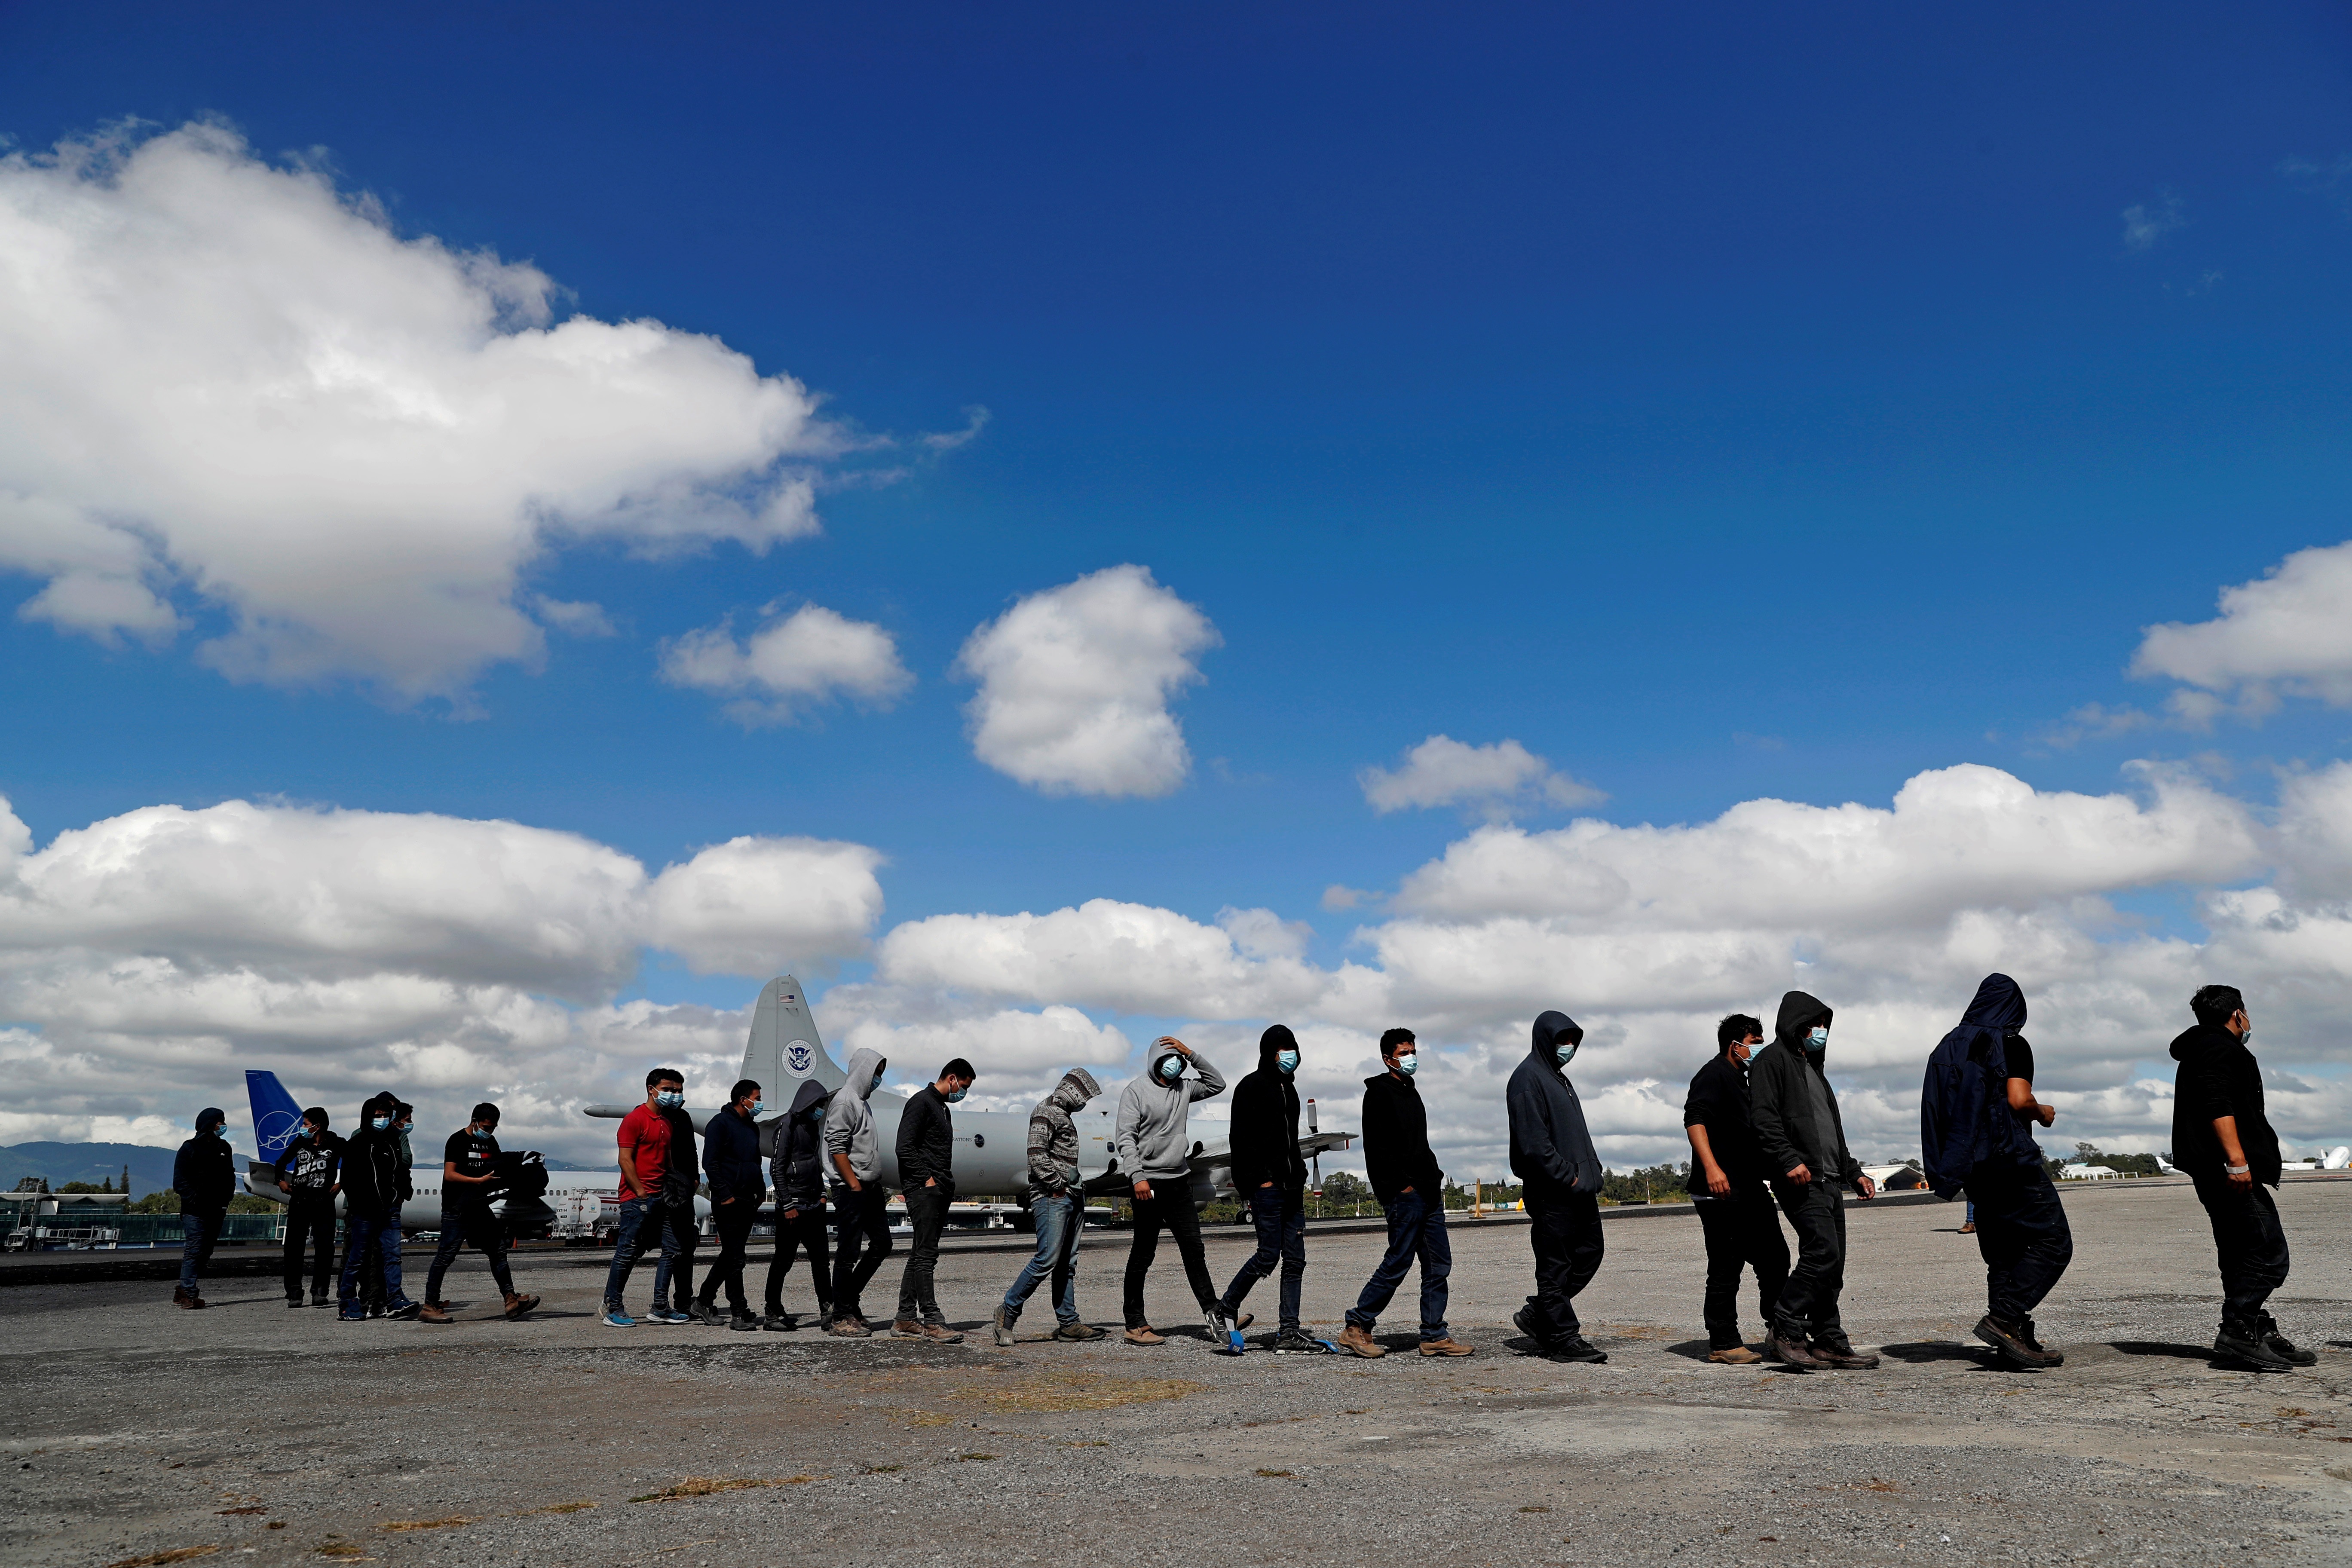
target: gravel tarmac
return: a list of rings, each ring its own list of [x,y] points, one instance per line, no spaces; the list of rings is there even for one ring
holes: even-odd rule
[[[2352,1560],[2352,1181],[2304,1180],[2279,1193],[2296,1266],[2273,1310],[2320,1363],[2288,1376],[2228,1371],[2209,1357],[2219,1307],[2210,1231],[2187,1185],[2139,1182],[2066,1194],[2077,1254],[2038,1321],[2066,1366],[2037,1374],[2003,1371],[1967,1334],[1982,1309],[1982,1269],[1956,1205],[1851,1206],[1846,1321],[1856,1342],[1885,1353],[1880,1371],[1808,1374],[1706,1364],[1698,1310],[1705,1259],[1696,1220],[1669,1215],[1607,1226],[1608,1261],[1578,1304],[1606,1366],[1559,1365],[1515,1352],[1507,1321],[1529,1286],[1525,1229],[1456,1227],[1452,1321],[1476,1356],[1429,1361],[1412,1353],[1412,1279],[1381,1329],[1386,1359],[1212,1354],[1164,1242],[1150,1300],[1169,1344],[986,1343],[985,1317],[1022,1259],[1000,1251],[949,1252],[938,1277],[941,1301],[972,1337],[961,1345],[598,1323],[601,1273],[552,1257],[520,1260],[521,1286],[547,1297],[532,1320],[508,1323],[478,1263],[451,1277],[461,1322],[340,1324],[325,1310],[288,1311],[271,1279],[217,1280],[205,1312],[175,1311],[156,1284],[27,1285],[6,1289],[0,1562],[50,1564],[290,1563],[736,1565],[1428,1563],[2340,1563]],[[1365,1234],[1310,1237],[1305,1316],[1332,1336],[1381,1250]],[[1116,1331],[1123,1247],[1089,1246],[1080,1256],[1080,1306]],[[1222,1284],[1248,1252],[1237,1233],[1212,1231],[1211,1268]],[[1266,1280],[1247,1302],[1271,1329],[1278,1280]],[[895,1296],[896,1258],[867,1295],[870,1309]],[[1050,1329],[1051,1309],[1036,1299],[1023,1330]],[[806,1307],[806,1275],[795,1269],[786,1304]]]

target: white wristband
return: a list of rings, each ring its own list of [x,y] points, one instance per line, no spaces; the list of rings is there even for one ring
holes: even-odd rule
[[[2251,1167],[2247,1165],[2225,1165],[2225,1172],[2231,1175],[2249,1174]]]

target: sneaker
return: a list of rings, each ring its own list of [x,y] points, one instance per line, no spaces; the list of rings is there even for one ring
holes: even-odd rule
[[[1073,1342],[1095,1340],[1105,1337],[1105,1331],[1080,1321],[1080,1322],[1058,1325],[1052,1336],[1055,1340]]]
[[[762,1327],[763,1320],[759,1316],[748,1312],[730,1314],[727,1326],[732,1331],[759,1331]]]
[[[1540,1325],[1531,1315],[1528,1309],[1523,1307],[1513,1314],[1512,1324],[1538,1345],[1538,1353],[1547,1352],[1552,1342],[1549,1330]]]
[[[1368,1359],[1378,1359],[1388,1353],[1385,1348],[1376,1343],[1368,1329],[1349,1322],[1343,1330],[1336,1342],[1339,1349],[1353,1355]]]
[[[1744,1365],[1760,1363],[1764,1359],[1763,1355],[1743,1344],[1738,1344],[1710,1350],[1705,1360],[1719,1364]]]
[[[1769,1352],[1771,1357],[1796,1372],[1802,1373],[1825,1370],[1825,1363],[1819,1359],[1801,1338],[1776,1331],[1769,1340]]]
[[[824,1331],[837,1337],[870,1337],[872,1331],[857,1313],[842,1313],[835,1318]]]
[[[1978,1338],[1997,1350],[2013,1365],[2021,1369],[2037,1370],[2063,1363],[2063,1356],[2042,1349],[2031,1338],[2029,1329],[2008,1324],[1989,1312],[1980,1319],[1973,1331]]]
[[[759,1327],[767,1331],[791,1332],[796,1331],[799,1325],[791,1314],[774,1310],[765,1314],[759,1321]]]
[[[350,1303],[342,1306],[338,1314],[338,1321],[344,1322],[364,1322],[368,1321],[368,1314],[364,1308],[356,1303]]]
[[[919,1330],[922,1337],[932,1342],[941,1343],[961,1343],[966,1336],[960,1331],[954,1331],[943,1322],[923,1323]]]
[[[310,1305],[313,1308],[328,1308],[335,1305],[334,1300],[323,1292],[313,1292],[310,1299]]]
[[[422,1310],[421,1304],[404,1299],[394,1303],[388,1303],[385,1309],[385,1316],[395,1321],[409,1321],[417,1318]]]
[[[1871,1370],[1879,1367],[1881,1358],[1875,1354],[1857,1352],[1848,1341],[1815,1341],[1808,1345],[1818,1363],[1832,1369],[1842,1370]]]
[[[1580,1332],[1570,1334],[1566,1340],[1557,1342],[1545,1352],[1548,1358],[1556,1361],[1595,1364],[1605,1363],[1608,1359],[1607,1353],[1588,1342]]]
[[[1337,1353],[1329,1342],[1312,1337],[1300,1329],[1294,1327],[1278,1331],[1271,1347],[1276,1354],[1314,1354],[1318,1355]]]
[[[918,1320],[901,1317],[894,1320],[891,1329],[892,1337],[914,1339],[924,1337],[924,1325]]]
[[[1223,1347],[1229,1343],[1235,1330],[1231,1317],[1220,1305],[1203,1309],[1203,1321],[1212,1345]]]
[[[662,1326],[676,1326],[688,1324],[694,1321],[686,1314],[657,1305],[649,1310],[640,1321]]]
[[[1005,1308],[1000,1303],[993,1312],[992,1318],[992,1342],[999,1348],[1009,1348],[1016,1343],[1013,1321],[1008,1321]]]
[[[2275,1351],[2265,1342],[2259,1325],[2239,1324],[2224,1321],[2215,1342],[2214,1350],[2216,1359],[2242,1363],[2256,1371],[2267,1373],[2290,1373],[2295,1370],[2296,1363]]]
[[[1156,1346],[1165,1343],[1165,1337],[1158,1334],[1147,1325],[1136,1325],[1126,1330],[1124,1337],[1127,1343],[1141,1346]]]
[[[428,1323],[449,1323],[456,1320],[441,1303],[428,1302],[422,1307],[417,1321]]]
[[[2297,1346],[2280,1331],[2273,1317],[2266,1311],[2260,1316],[2258,1325],[2263,1343],[2282,1358],[2300,1366],[2315,1365],[2318,1357],[2315,1352]]]
[[[520,1319],[540,1305],[541,1298],[534,1294],[508,1292],[504,1298],[504,1315],[510,1320]]]
[[[721,1321],[719,1310],[713,1300],[705,1300],[694,1302],[683,1314],[693,1322],[704,1326],[718,1327]]]
[[[301,1310],[305,1304],[303,1298],[298,1294],[287,1297],[286,1305],[289,1309]]]
[[[1423,1340],[1419,1345],[1419,1353],[1425,1357],[1454,1357],[1467,1356],[1474,1353],[1474,1347],[1457,1341],[1449,1334],[1437,1340]]]
[[[637,1321],[629,1317],[617,1306],[608,1303],[600,1315],[599,1321],[605,1325],[617,1328],[628,1328],[636,1326]]]

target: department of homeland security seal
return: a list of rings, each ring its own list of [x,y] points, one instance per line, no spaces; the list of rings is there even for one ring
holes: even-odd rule
[[[788,1071],[796,1077],[805,1076],[813,1066],[814,1052],[814,1047],[808,1041],[793,1040],[787,1044],[782,1055]]]

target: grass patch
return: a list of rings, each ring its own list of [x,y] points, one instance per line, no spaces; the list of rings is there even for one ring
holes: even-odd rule
[[[378,1528],[383,1531],[392,1532],[408,1532],[466,1526],[474,1521],[469,1518],[463,1516],[452,1516],[440,1519],[425,1521],[395,1521],[383,1522]]]
[[[1290,1469],[1259,1468],[1255,1472],[1258,1477],[1271,1479],[1291,1479],[1294,1473]]]
[[[627,1501],[635,1503],[696,1498],[739,1490],[764,1488],[775,1483],[761,1479],[739,1478],[729,1479],[695,1477],[660,1490],[630,1498]]]
[[[999,1456],[991,1453],[980,1452],[968,1452],[960,1456],[959,1462],[979,1462],[995,1460]]]
[[[127,1559],[110,1564],[107,1568],[162,1568],[162,1565],[180,1563],[214,1554],[222,1549],[217,1545],[202,1545],[166,1550],[145,1555]]]
[[[356,1543],[333,1535],[315,1549],[317,1554],[333,1559],[352,1561],[373,1561],[364,1555],[364,1549]]]
[[[1552,1510],[1549,1505],[1523,1505],[1517,1510],[1525,1513],[1547,1513]]]
[[[1007,1378],[997,1387],[959,1387],[953,1397],[984,1402],[1001,1409],[1048,1413],[1061,1413],[1115,1408],[1129,1405],[1176,1400],[1206,1388],[1204,1384],[1176,1378],[1140,1378],[1080,1372],[1034,1374]]]
[[[267,1507],[257,1506],[242,1506],[215,1510],[216,1514],[222,1516],[236,1516],[262,1514],[268,1511]]]
[[[925,1427],[943,1426],[956,1423],[962,1418],[954,1415],[916,1409],[890,1408],[883,1413],[890,1418],[914,1427]]]
[[[555,1514],[572,1514],[593,1509],[599,1505],[594,1500],[583,1500],[548,1505],[526,1510],[525,1515]]]
[[[861,1466],[861,1473],[868,1475],[896,1473],[903,1470],[905,1466],[898,1464]]]

